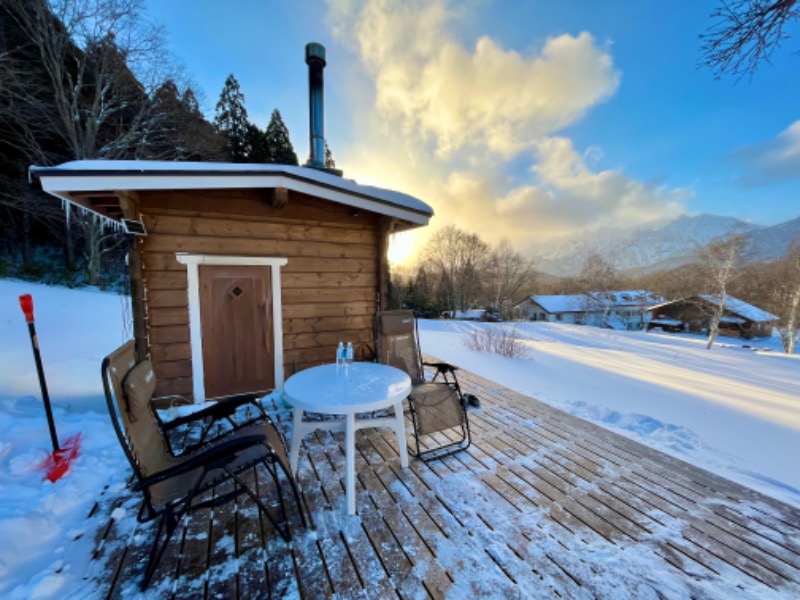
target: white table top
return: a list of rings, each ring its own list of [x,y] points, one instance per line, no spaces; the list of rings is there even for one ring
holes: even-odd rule
[[[331,364],[314,367],[298,372],[287,380],[284,387],[284,397],[294,406],[305,411],[333,414],[350,414],[381,409],[401,401],[411,393],[411,379],[405,372],[390,366],[373,363],[358,362],[351,365],[349,369]]]

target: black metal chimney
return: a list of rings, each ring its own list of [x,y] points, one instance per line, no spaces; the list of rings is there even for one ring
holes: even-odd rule
[[[308,43],[305,48],[309,79],[309,113],[310,135],[310,156],[307,166],[319,169],[325,169],[324,107],[324,80],[323,71],[326,64],[324,46],[318,43]]]

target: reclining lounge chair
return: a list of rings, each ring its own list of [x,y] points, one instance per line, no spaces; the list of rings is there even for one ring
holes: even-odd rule
[[[413,389],[408,401],[415,439],[415,450],[409,444],[409,453],[425,461],[438,459],[467,448],[471,442],[471,438],[465,400],[456,377],[456,367],[447,363],[422,363],[416,320],[411,309],[379,312],[378,319],[380,346],[380,362],[396,367],[408,373],[412,381]],[[425,379],[425,366],[437,370],[430,382]]]
[[[288,482],[304,528],[306,523],[299,494],[288,467],[288,459],[280,434],[268,418],[237,427],[210,441],[194,445],[179,455],[173,453],[164,430],[156,416],[152,400],[156,382],[150,360],[136,361],[133,343],[128,342],[103,360],[101,371],[109,413],[121,445],[133,469],[137,482],[132,489],[144,494],[144,502],[137,518],[141,523],[160,518],[141,586],[144,590],[150,583],[160,560],[183,516],[190,512],[223,504],[246,493],[285,541],[290,541],[290,534],[280,475]],[[274,482],[281,520],[244,481],[245,471],[262,466]],[[232,484],[230,491],[203,498],[204,494],[215,486],[227,482]],[[209,418],[210,411],[200,411],[200,423]],[[195,414],[181,420],[184,426]]]

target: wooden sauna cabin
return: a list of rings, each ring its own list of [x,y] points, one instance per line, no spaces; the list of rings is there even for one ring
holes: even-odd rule
[[[124,224],[133,234],[129,262],[134,333],[138,352],[150,354],[158,380],[157,395],[182,394],[199,401],[231,394],[281,389],[285,378],[301,368],[333,361],[338,341],[353,341],[357,358],[370,359],[375,348],[375,314],[387,306],[388,276],[387,251],[389,234],[427,224],[433,213],[429,205],[408,195],[358,184],[330,173],[307,167],[276,165],[131,161],[75,161],[52,167],[31,167],[31,176],[49,194]]]

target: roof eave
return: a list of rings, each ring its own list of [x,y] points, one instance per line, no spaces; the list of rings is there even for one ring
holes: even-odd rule
[[[366,193],[339,187],[279,170],[267,172],[246,170],[233,172],[209,170],[205,171],[199,170],[188,171],[106,170],[102,171],[31,167],[30,176],[38,179],[44,191],[69,202],[76,202],[70,192],[114,191],[175,190],[266,188],[284,188],[334,201],[355,208],[374,212],[396,218],[407,223],[412,227],[427,225],[434,213],[399,205]]]

